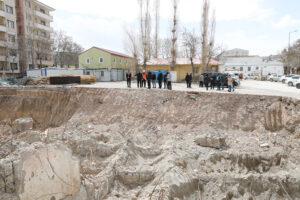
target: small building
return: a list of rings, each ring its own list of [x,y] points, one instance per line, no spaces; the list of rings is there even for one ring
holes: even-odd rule
[[[177,74],[177,81],[184,81],[187,73],[192,73],[196,76],[200,76],[202,73],[202,69],[201,64],[202,62],[200,58],[195,58],[193,59],[194,67],[194,73],[193,73],[193,69],[191,64],[191,60],[188,58],[178,58],[177,57],[176,62],[175,70]],[[172,59],[170,58],[155,58],[148,61],[146,66],[146,70],[148,71],[163,70],[170,70],[171,63]],[[211,60],[209,65],[211,69],[209,70],[213,72],[218,72],[219,68],[219,66],[223,64],[219,62],[214,60]]]
[[[121,81],[125,80],[125,71],[130,71],[133,73],[135,70],[135,60],[131,57],[122,53],[117,52],[97,47],[92,47],[79,55],[79,68],[86,69],[86,75],[94,75],[97,77],[97,81]]]
[[[224,73],[224,72],[233,71],[237,71],[243,74],[245,77],[250,76],[257,76],[255,77],[263,76],[267,76],[268,74],[272,74],[283,75],[284,73],[284,67],[282,62],[277,61],[273,61],[267,60],[262,57],[258,56],[244,56],[242,57],[239,56],[235,57],[222,57],[221,61],[225,64],[219,68],[219,72]]]

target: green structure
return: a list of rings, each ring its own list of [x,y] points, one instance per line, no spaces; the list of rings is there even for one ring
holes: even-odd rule
[[[109,50],[104,49],[96,47],[93,47],[79,55],[79,66],[80,68],[97,70],[98,69],[108,69],[108,70],[112,69],[133,70],[134,68],[134,59],[131,57],[127,55]]]

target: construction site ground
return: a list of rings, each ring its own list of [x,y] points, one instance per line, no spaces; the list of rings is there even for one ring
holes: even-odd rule
[[[280,82],[258,81],[254,80],[242,80],[240,86],[236,88],[235,93],[240,94],[249,94],[260,95],[279,96],[290,97],[300,99],[300,90],[295,87],[290,87],[286,84],[283,84]],[[118,88],[122,89],[123,88],[127,88],[127,86],[126,82],[98,82],[98,83],[91,85],[78,85],[77,87],[100,88]],[[191,89],[188,89],[185,83],[173,83],[173,90],[180,91],[188,91],[211,92],[216,92],[221,93],[215,89],[214,91],[213,91],[209,89],[208,91],[204,88],[199,88],[198,84],[193,84]],[[132,89],[137,89],[137,85],[135,81],[133,82],[132,83]],[[226,90],[224,91],[220,91],[226,93],[228,91]],[[158,83],[157,86],[158,88]]]
[[[193,89],[187,89],[184,83],[173,83],[174,91],[137,89],[135,82],[132,89],[126,89],[126,82],[106,83],[98,83],[94,85],[44,86],[18,87],[0,87],[0,199],[11,200],[300,200],[300,91],[294,87],[276,83],[247,80],[242,82],[234,93],[223,92],[200,89],[195,84]]]

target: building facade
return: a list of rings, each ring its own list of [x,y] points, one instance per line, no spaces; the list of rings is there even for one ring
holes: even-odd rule
[[[53,29],[51,26],[51,22],[53,22],[53,16],[50,14],[55,10],[39,1],[35,0],[16,0],[17,20],[18,33],[20,54],[20,60],[21,74],[27,69],[49,67],[53,66],[53,53],[51,47],[52,44],[51,35],[53,33]]]
[[[256,56],[247,56],[243,57],[224,57],[220,60],[225,64],[219,68],[219,72],[223,73],[233,71],[241,73],[246,77],[249,76],[249,77],[253,76],[258,78],[262,76],[267,76],[268,74],[272,74],[283,75],[284,73],[284,68],[283,63],[279,61],[275,61],[267,60],[262,57]]]
[[[196,76],[200,76],[203,73],[202,70],[201,64],[202,62],[200,58],[195,58],[193,59],[194,67],[194,72],[189,58],[177,58],[176,61],[175,72],[176,70],[177,74],[176,80],[179,81],[184,81],[187,73],[193,73],[195,77]],[[163,58],[155,58],[148,61],[146,66],[146,70],[154,71],[159,70],[170,70],[171,63],[172,59],[171,58],[167,59]],[[210,67],[210,71],[214,72],[218,72],[219,68],[219,66],[223,64],[219,62],[214,60],[211,60],[209,65]]]
[[[0,1],[0,74],[7,74],[7,75],[20,73],[19,61],[18,50],[18,40],[16,20],[17,20],[15,0],[4,0]]]
[[[125,71],[131,71],[133,74],[135,71],[135,60],[131,57],[122,53],[117,52],[97,47],[92,47],[79,55],[79,68],[87,69],[86,70],[87,75],[93,75],[97,76],[97,81],[120,81],[124,80],[124,75]]]

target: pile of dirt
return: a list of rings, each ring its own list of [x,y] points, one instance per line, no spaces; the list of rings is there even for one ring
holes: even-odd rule
[[[280,97],[227,94],[162,91],[108,89],[53,88],[35,89],[1,89],[0,97],[0,199],[26,199],[24,194],[29,195],[31,191],[35,197],[44,196],[48,199],[79,200],[118,199],[185,199],[189,200],[200,199],[273,199],[300,199],[300,101]],[[32,185],[39,188],[38,174],[33,174],[31,179],[20,179],[18,169],[29,169],[27,160],[34,160],[39,157],[45,164],[37,164],[37,173],[48,173],[53,177],[46,187],[60,183],[63,187],[55,187],[49,192],[42,190],[31,190]],[[69,176],[62,176],[64,170],[59,163],[63,163],[73,173]],[[80,181],[76,172],[76,165],[80,171]],[[70,159],[70,152],[73,153],[74,160]],[[24,192],[18,188],[29,188]],[[42,176],[44,181],[49,176]],[[62,159],[64,154],[68,159]]]

